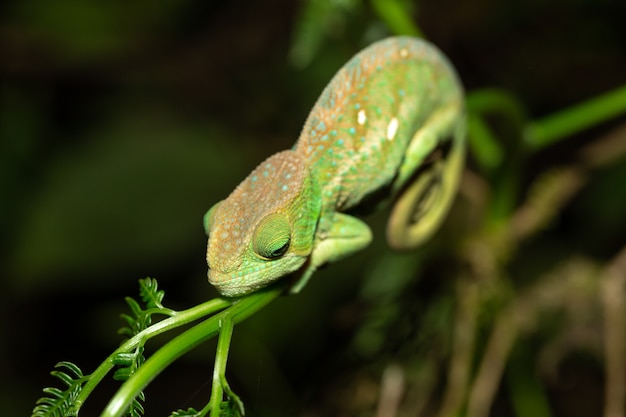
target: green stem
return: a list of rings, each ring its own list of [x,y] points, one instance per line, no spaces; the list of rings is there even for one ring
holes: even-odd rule
[[[493,177],[494,190],[492,196],[493,201],[490,205],[489,219],[492,223],[497,224],[507,219],[514,207],[519,187],[519,176],[521,155],[519,141],[513,140],[509,141],[508,149],[504,150],[503,145],[485,121],[486,116],[494,116],[500,119],[503,118],[512,127],[508,132],[516,132],[522,129],[526,120],[526,113],[524,108],[516,97],[503,90],[494,88],[485,88],[468,93],[466,100],[469,113],[468,122],[469,144],[477,162]]]
[[[234,301],[232,305],[225,310],[207,319],[181,334],[166,344],[149,357],[146,361],[120,388],[112,398],[100,417],[121,417],[137,394],[143,390],[156,376],[174,361],[193,348],[216,335],[220,329],[220,323],[229,319],[234,323],[238,323],[256,312],[283,293],[284,286],[282,283],[246,296]]]
[[[156,323],[126,341],[117,349],[89,376],[89,380],[84,386],[75,402],[74,414],[78,414],[78,411],[94,389],[115,365],[113,359],[117,355],[131,351],[153,337],[173,329],[187,324],[226,308],[232,304],[231,300],[221,298],[217,298],[194,307],[180,312],[176,312],[173,316]]]
[[[395,35],[405,35],[419,37],[423,37],[421,30],[417,27],[402,3],[396,0],[372,0],[371,5],[374,10],[380,18]]]
[[[471,112],[483,114],[490,114],[502,115],[509,119],[515,125],[521,125],[527,116],[523,106],[515,96],[504,90],[496,88],[482,88],[484,89],[474,90],[468,93],[466,99],[468,110]]]
[[[244,409],[243,404],[239,398],[230,388],[226,380],[225,375],[228,356],[231,341],[234,328],[234,323],[230,315],[220,321],[220,332],[217,345],[213,376],[213,383],[210,401],[199,415],[205,415],[210,411],[211,416],[220,415],[220,409],[223,399],[224,391],[230,400],[233,401],[238,405],[240,415],[244,415]]]
[[[533,362],[534,357],[527,352],[524,352],[525,348],[520,347],[514,352],[505,372],[507,386],[510,393],[511,406],[516,417],[552,417],[547,396],[540,382],[534,372]]]
[[[503,117],[515,127],[521,129],[525,119],[525,110],[519,101],[512,95],[506,91],[494,88],[484,88],[467,94],[466,102],[469,111],[468,120],[468,128],[469,144],[473,154],[480,166],[489,172],[493,171],[504,163],[505,153],[501,144],[485,121],[485,117],[491,115]]]
[[[214,365],[212,381],[212,386],[210,400],[206,407],[202,411],[201,415],[205,415],[208,407],[211,416],[220,416],[220,407],[223,397],[223,387],[221,383],[221,378],[222,372],[225,372],[226,363],[225,362],[220,354],[220,348],[226,338],[229,345],[232,334],[233,323],[229,316],[221,320],[220,327],[221,327],[216,350],[216,357]],[[226,323],[226,327],[222,325]]]
[[[537,150],[549,145],[565,137],[597,124],[619,114],[626,112],[626,85],[612,91],[541,119],[528,124],[524,133],[524,137],[527,144],[532,150]]]
[[[497,139],[483,118],[473,113],[469,113],[467,120],[468,139],[472,154],[480,166],[488,172],[492,171],[501,165],[504,158],[504,152]]]

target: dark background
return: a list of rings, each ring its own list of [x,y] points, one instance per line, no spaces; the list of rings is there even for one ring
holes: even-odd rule
[[[0,141],[0,275],[0,371],[3,382],[0,392],[0,415],[28,415],[44,387],[57,384],[48,374],[59,360],[72,360],[88,373],[118,345],[119,314],[127,310],[122,297],[137,294],[137,278],[155,277],[166,292],[165,305],[182,310],[217,295],[206,280],[205,245],[202,216],[213,203],[226,196],[257,163],[272,153],[292,146],[314,101],[336,70],[362,47],[388,32],[366,1],[335,20],[309,65],[299,69],[287,60],[303,3],[289,0],[124,2],[71,0],[24,0],[4,2],[0,9]],[[540,117],[618,87],[626,81],[626,8],[621,1],[445,1],[418,1],[412,15],[427,37],[444,51],[457,68],[468,91],[483,87],[499,87],[510,91],[525,105],[531,117]],[[290,415],[305,404],[321,415],[338,415],[323,387],[342,386],[341,372],[362,372],[349,347],[361,310],[353,295],[359,291],[359,276],[386,249],[375,218],[376,244],[363,254],[319,273],[302,294],[278,300],[236,330],[229,366],[233,386],[243,395],[251,415]],[[581,199],[550,236],[576,242],[599,259],[609,259],[624,243],[626,184],[624,160],[606,175],[591,198]],[[201,407],[209,395],[212,360],[211,346],[194,350],[147,391],[149,416],[159,416],[178,408]],[[538,170],[570,160],[577,149],[626,121],[622,116],[529,158],[520,183],[528,182]],[[590,391],[589,402],[600,404],[601,366],[593,360],[578,373]],[[102,388],[81,415],[94,416],[114,386]],[[579,406],[573,415],[592,416],[600,410],[592,405],[588,413]],[[599,199],[606,211],[589,208]]]

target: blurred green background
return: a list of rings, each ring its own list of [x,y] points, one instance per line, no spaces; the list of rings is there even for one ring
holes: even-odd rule
[[[256,164],[274,152],[291,146],[318,94],[340,66],[366,44],[391,33],[368,2],[346,0],[303,19],[305,3],[291,0],[241,1],[146,1],[22,0],[3,3],[0,20],[0,217],[2,250],[0,254],[0,370],[3,382],[0,394],[0,416],[28,415],[43,387],[55,384],[48,373],[59,360],[72,360],[88,373],[118,345],[119,313],[127,311],[122,297],[137,294],[137,279],[148,275],[157,278],[171,308],[186,308],[217,295],[206,281],[205,244],[201,217],[212,204],[225,197]],[[620,86],[626,81],[626,3],[618,0],[489,1],[447,0],[403,2],[425,35],[450,57],[468,90],[493,86],[509,90],[526,108],[531,117],[541,117]],[[387,253],[381,234],[384,215],[373,218],[377,241],[367,252],[320,272],[301,295],[283,298],[235,330],[230,366],[231,382],[244,399],[252,415],[292,415],[303,407],[311,410],[308,415],[362,415],[335,405],[348,376],[362,373],[383,353],[350,348],[365,315],[361,275],[375,267],[379,255]],[[560,218],[524,255],[532,270],[567,251],[579,251],[606,261],[626,242],[626,164],[622,161],[602,170]],[[208,399],[212,360],[211,346],[194,351],[147,390],[147,416],[158,416]],[[567,386],[557,384],[551,392],[555,416],[594,416],[602,409],[602,367],[596,360],[584,355],[566,370],[574,375]],[[626,123],[623,115],[525,159],[518,181],[526,186],[542,170],[574,160],[578,150]],[[441,249],[430,266],[420,266],[427,295],[441,282],[438,272],[447,268]],[[294,35],[318,27],[307,50],[293,50]],[[114,385],[99,392],[84,415],[95,415]],[[464,216],[458,216],[443,232],[451,240]],[[420,312],[427,296],[411,301]],[[498,415],[511,415],[504,399]],[[504,150],[516,147],[502,137]]]

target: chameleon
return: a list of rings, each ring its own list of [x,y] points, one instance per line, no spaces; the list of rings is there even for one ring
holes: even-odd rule
[[[237,297],[251,293],[287,276],[291,277],[289,293],[299,293],[319,267],[343,259],[364,249],[373,239],[371,228],[356,214],[392,205],[386,230],[387,242],[392,249],[410,250],[430,237],[440,225],[454,200],[464,165],[466,121],[463,88],[457,74],[445,56],[432,44],[414,37],[390,37],[372,44],[351,58],[336,74],[322,92],[308,116],[298,139],[291,149],[278,152],[259,164],[227,198],[213,205],[204,216],[204,225],[208,238],[207,252],[208,280],[224,297]]]

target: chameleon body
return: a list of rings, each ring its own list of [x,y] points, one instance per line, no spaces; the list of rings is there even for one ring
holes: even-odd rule
[[[391,247],[402,249],[415,247],[435,231],[447,212],[456,191],[463,165],[465,142],[465,120],[463,91],[457,76],[445,57],[431,44],[415,38],[393,37],[375,43],[360,52],[341,68],[324,90],[310,113],[299,138],[292,149],[277,153],[263,162],[224,200],[214,205],[205,216],[205,228],[209,237],[207,255],[209,281],[224,296],[239,296],[252,292],[288,275],[295,277],[290,292],[299,292],[318,267],[344,258],[366,247],[372,239],[371,229],[351,212],[364,206],[378,207],[389,201],[393,203],[387,229],[387,239]]]

